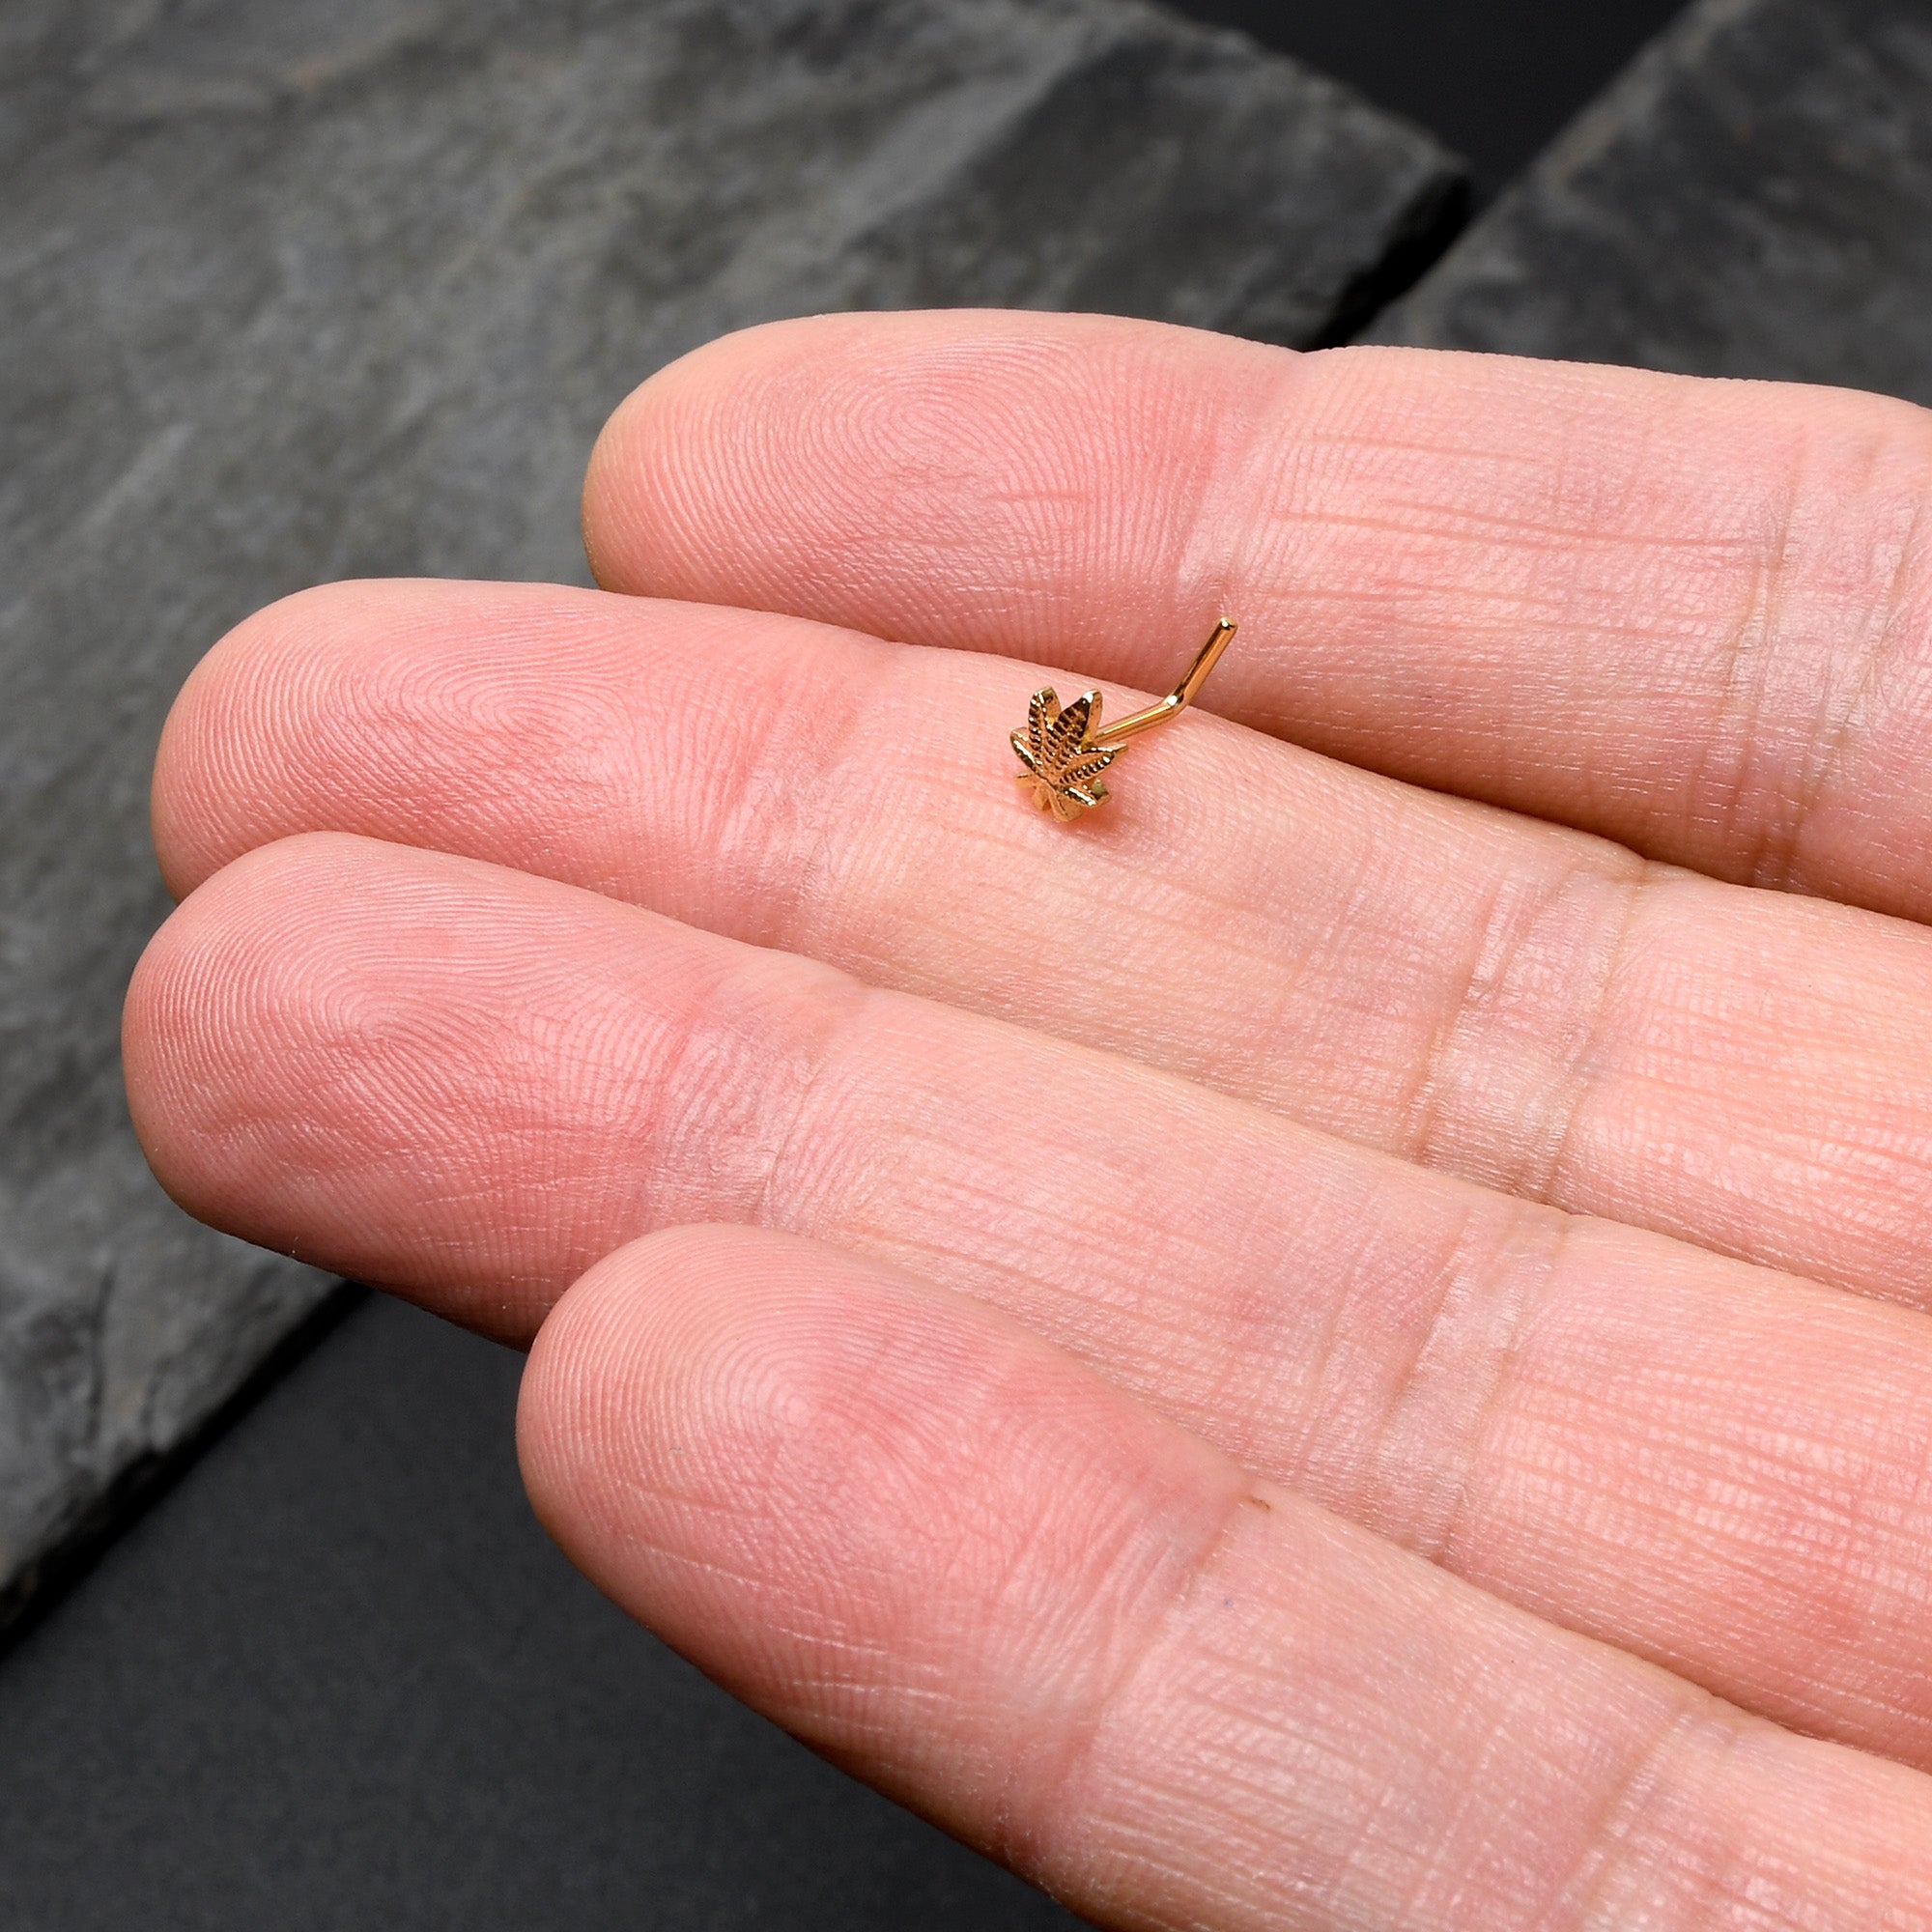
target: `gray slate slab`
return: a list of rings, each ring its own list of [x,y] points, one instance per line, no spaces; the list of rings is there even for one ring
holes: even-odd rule
[[[167,907],[148,850],[144,790],[167,701],[200,652],[247,610],[309,581],[379,572],[581,579],[575,498],[587,445],[607,410],[658,364],[724,328],[783,314],[850,306],[976,302],[1124,310],[1296,343],[1344,333],[1390,261],[1446,219],[1459,170],[1433,142],[1294,65],[1124,0],[671,0],[628,5],[564,0],[12,0],[0,21],[0,1610],[22,1602],[43,1560],[90,1525],[130,1477],[183,1442],[330,1288],[317,1273],[190,1226],[152,1184],[125,1120],[116,1057],[118,1004],[133,959]]]
[[[1370,339],[1632,364],[1696,373],[1836,383],[1932,402],[1932,0],[1699,0],[1462,239],[1421,285],[1375,327]]]

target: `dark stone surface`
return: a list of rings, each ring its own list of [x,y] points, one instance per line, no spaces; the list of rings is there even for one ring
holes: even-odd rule
[[[520,1359],[407,1307],[371,1297],[108,1551],[86,1582],[0,1666],[0,1926],[26,1932],[1068,1932],[1078,1922],[1050,1901],[809,1754],[644,1634],[572,1569],[540,1530],[521,1494],[510,1433]]]
[[[1636,364],[1695,373],[1814,381],[1875,389],[1932,404],[1932,6],[1925,0],[1699,0],[1372,331],[1376,340]]]
[[[1487,198],[1513,180],[1635,53],[1681,11],[1684,0],[1169,0],[1192,18],[1234,27],[1349,81],[1380,105],[1413,116],[1469,158],[1478,195]]]
[[[390,572],[573,579],[581,574],[575,505],[582,457],[608,408],[659,363],[726,327],[781,314],[854,305],[974,301],[1124,309],[1294,342],[1342,330],[1391,256],[1440,221],[1456,170],[1434,143],[1293,65],[1122,0],[12,0],[0,16],[0,890],[5,946],[0,1079],[0,1610],[143,1468],[178,1446],[329,1287],[310,1270],[193,1229],[153,1187],[126,1124],[114,1049],[120,995],[140,945],[167,908],[148,851],[144,789],[166,702],[199,653],[248,609],[314,579]]]

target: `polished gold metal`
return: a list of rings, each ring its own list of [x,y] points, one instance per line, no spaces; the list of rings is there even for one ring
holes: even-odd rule
[[[1030,700],[1026,724],[1011,734],[1010,743],[1025,769],[1016,777],[1036,806],[1062,822],[1071,822],[1111,796],[1100,777],[1130,740],[1175,718],[1191,703],[1236,633],[1236,621],[1223,616],[1172,694],[1104,729],[1100,724],[1102,693],[1092,689],[1063,709],[1052,688],[1037,691]]]

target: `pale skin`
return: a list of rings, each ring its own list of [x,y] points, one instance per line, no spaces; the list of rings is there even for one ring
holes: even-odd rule
[[[1122,320],[957,314],[823,318],[727,337],[654,377],[616,412],[590,463],[584,526],[601,588],[367,582],[304,592],[247,620],[198,668],[166,727],[155,785],[160,860],[183,903],[140,964],[126,1022],[135,1121],[161,1179],[197,1215],[529,1347],[519,1442],[538,1514],[597,1583],[727,1686],[833,1757],[1111,1926],[1473,1931],[1932,1926],[1932,415],[1868,395],[1374,349],[1302,355]],[[1104,808],[1066,827],[1026,806],[1006,741],[1036,687],[1100,684],[1115,717],[1168,688],[1223,610],[1242,630],[1193,711],[1122,753]]]

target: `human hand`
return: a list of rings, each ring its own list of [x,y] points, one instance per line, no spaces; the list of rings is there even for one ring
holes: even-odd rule
[[[1926,1927],[1932,1907],[1932,424],[1912,407],[1867,396],[1389,350],[1291,354],[1122,320],[938,314],[820,319],[729,337],[658,375],[619,411],[591,463],[585,530],[603,590],[427,582],[337,584],[272,606],[210,654],[169,721],[155,785],[161,862],[184,902],[136,973],[126,1034],[135,1121],[162,1180],[199,1216],[531,1347],[519,1430],[543,1520],[599,1584],[731,1689],[835,1758],[1110,1924],[1214,1928]],[[1006,742],[1036,685],[1106,678],[1164,691],[1221,610],[1243,622],[1197,714],[1127,753],[1103,810],[1067,828],[1026,807]]]

